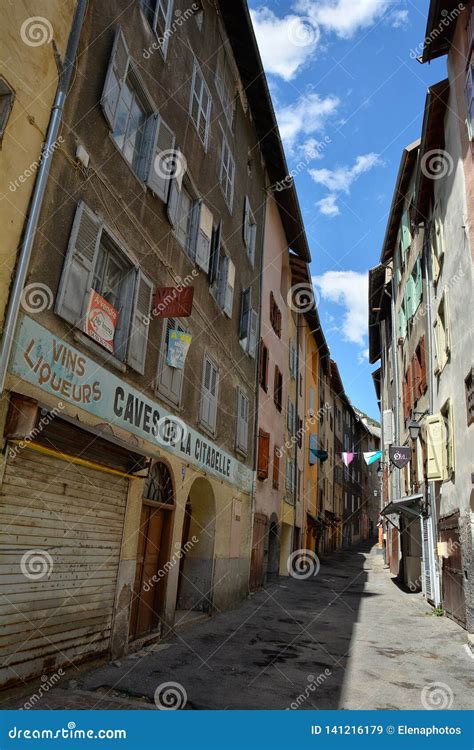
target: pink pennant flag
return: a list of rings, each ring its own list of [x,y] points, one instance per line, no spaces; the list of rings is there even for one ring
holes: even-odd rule
[[[353,459],[355,454],[351,452],[346,452],[342,453],[342,458],[343,462],[347,468],[349,466]]]

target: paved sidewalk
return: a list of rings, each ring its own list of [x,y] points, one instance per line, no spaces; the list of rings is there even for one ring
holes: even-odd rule
[[[283,578],[244,602],[237,608],[175,634],[153,649],[132,654],[118,662],[93,669],[82,675],[73,689],[55,688],[40,699],[35,708],[155,708],[155,691],[160,687],[158,700],[177,701],[187,709],[421,709],[427,706],[458,709],[474,708],[472,678],[474,661],[465,648],[467,634],[449,619],[434,616],[420,595],[401,591],[383,566],[383,559],[375,548],[336,554],[324,562],[317,577],[305,581]]]

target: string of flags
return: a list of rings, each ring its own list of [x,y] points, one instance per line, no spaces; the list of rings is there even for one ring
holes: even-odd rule
[[[363,452],[362,454],[366,463],[368,466],[376,462],[381,460],[383,455],[382,451],[372,451],[370,452]],[[342,460],[346,467],[350,465],[356,455],[360,455],[360,453],[354,452],[342,452]]]

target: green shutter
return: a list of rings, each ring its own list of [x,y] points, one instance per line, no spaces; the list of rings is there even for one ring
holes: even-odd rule
[[[413,313],[417,313],[416,312],[422,300],[422,278],[421,263],[420,258],[418,258],[415,265],[414,274],[413,302]]]
[[[402,304],[399,311],[399,335],[401,338],[405,338],[406,334],[406,319],[404,303],[402,303]]]
[[[414,287],[413,278],[411,274],[407,280],[405,291],[405,308],[406,320],[409,321],[413,317],[414,307]]]
[[[402,220],[401,231],[401,248],[403,252],[406,252],[409,248],[411,244],[411,237],[410,224],[409,213],[407,209],[403,214]]]

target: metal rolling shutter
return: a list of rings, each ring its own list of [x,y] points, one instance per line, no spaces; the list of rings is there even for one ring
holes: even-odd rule
[[[25,448],[14,457],[8,457],[0,497],[0,686],[41,674],[50,674],[60,666],[106,651],[109,645],[128,483],[126,478],[78,465]],[[33,561],[24,557],[30,550],[39,550],[44,566],[35,572],[46,571],[46,575],[37,578],[31,577]],[[52,557],[52,571],[48,559],[46,553]]]

